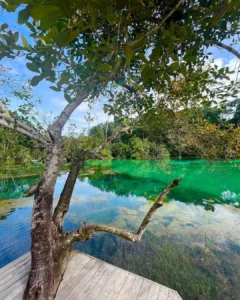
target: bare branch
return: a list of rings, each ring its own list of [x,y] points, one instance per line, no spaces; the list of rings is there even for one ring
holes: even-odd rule
[[[48,146],[48,141],[44,139],[41,135],[32,128],[29,126],[20,121],[15,119],[8,114],[0,112],[0,126],[6,128],[13,130],[32,139],[36,141],[44,146]]]
[[[65,239],[66,243],[71,243],[77,241],[84,241],[90,238],[94,232],[107,232],[118,236],[133,242],[140,242],[143,234],[147,226],[151,220],[154,214],[163,204],[164,199],[171,189],[177,186],[182,178],[177,178],[172,181],[164,190],[152,206],[145,217],[140,226],[137,232],[135,233],[128,232],[114,227],[102,224],[98,224],[88,225],[84,224],[84,226],[65,235]]]
[[[230,46],[218,41],[212,40],[205,40],[207,41],[203,41],[201,44],[208,46],[217,46],[222,48],[233,54],[239,59],[240,59],[240,52],[237,51],[237,50]]]

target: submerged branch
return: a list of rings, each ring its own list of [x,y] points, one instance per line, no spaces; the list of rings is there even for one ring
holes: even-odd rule
[[[177,178],[172,181],[164,190],[160,195],[152,206],[143,220],[137,232],[133,233],[110,226],[102,224],[95,224],[89,225],[85,224],[80,228],[66,234],[65,239],[65,243],[72,243],[76,241],[84,241],[90,239],[94,232],[107,232],[123,238],[130,241],[135,242],[140,242],[143,234],[147,226],[151,220],[154,214],[163,204],[164,199],[171,189],[177,186],[182,178]]]

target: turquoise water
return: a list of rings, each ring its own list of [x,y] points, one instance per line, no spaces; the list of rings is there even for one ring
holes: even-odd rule
[[[75,188],[70,208],[64,225],[66,230],[70,230],[80,225],[83,221],[90,222],[108,223],[124,229],[135,231],[156,197],[171,180],[177,177],[183,177],[180,186],[171,191],[162,208],[158,210],[140,243],[137,245],[108,234],[99,234],[86,243],[76,243],[74,247],[84,252],[170,287],[177,290],[184,299],[240,299],[240,211],[239,207],[240,199],[240,161],[235,161],[228,163],[210,163],[200,160],[172,161],[168,164],[151,161],[122,161],[88,161],[84,169],[79,176]],[[0,182],[0,226],[0,242],[1,246],[0,261],[1,267],[29,250],[30,244],[30,226],[32,203],[32,199],[21,198],[24,189],[36,179],[30,178],[7,180]],[[68,173],[64,173],[59,176],[54,194],[56,203]]]

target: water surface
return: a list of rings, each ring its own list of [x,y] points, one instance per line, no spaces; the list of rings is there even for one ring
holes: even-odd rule
[[[184,299],[240,299],[240,176],[240,162],[223,163],[217,162],[213,164],[200,160],[192,160],[172,161],[168,164],[152,161],[123,161],[88,161],[78,178],[71,204],[64,226],[66,230],[70,230],[82,224],[83,221],[92,222],[107,223],[123,229],[135,231],[156,197],[171,180],[177,177],[183,177],[180,185],[169,193],[162,208],[158,210],[148,227],[141,242],[137,245],[108,234],[98,234],[92,240],[85,243],[76,243],[74,247],[84,252],[177,290]],[[24,190],[28,185],[33,183],[36,178],[23,178],[25,179],[6,180],[0,182],[0,230],[0,267],[8,263],[29,250],[30,244],[30,225],[32,205],[32,199],[21,198]],[[55,191],[56,203],[68,173],[64,173],[59,176]]]

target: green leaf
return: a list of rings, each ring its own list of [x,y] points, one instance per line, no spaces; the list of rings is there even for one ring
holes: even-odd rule
[[[137,35],[133,45],[133,49],[135,50],[141,48],[145,46],[147,41],[146,39],[146,35],[143,33],[138,35]]]
[[[8,48],[4,43],[0,41],[0,50],[2,51],[6,51]]]
[[[52,42],[52,40],[47,36],[37,36],[46,47],[48,45],[46,44],[51,44]]]
[[[27,67],[30,71],[39,73],[38,67],[33,63],[27,63],[26,65]]]
[[[51,23],[51,19],[53,22],[56,18],[57,19],[64,15],[58,6],[50,5],[42,5],[42,3],[37,3],[39,4],[34,5],[32,11],[31,10],[31,15],[35,21],[36,20],[47,21],[48,19]]]
[[[7,23],[5,23],[0,26],[0,30],[4,31],[6,29],[9,27]]]
[[[139,90],[140,92],[144,92],[144,91],[143,87],[134,82],[132,82],[133,85],[135,89]]]
[[[27,22],[30,15],[30,9],[26,8],[24,9],[19,11],[18,16],[18,24],[23,24]]]
[[[67,102],[71,103],[72,101],[72,100],[69,94],[65,93],[64,92],[64,96]]]
[[[121,64],[122,60],[122,59],[121,55],[119,58],[118,56],[117,62],[115,66],[113,71],[116,72],[119,68]]]
[[[145,63],[149,63],[149,62],[143,53],[139,53],[139,58]]]
[[[71,5],[68,0],[58,0],[58,4],[61,10],[64,14],[65,15],[69,17],[73,16],[72,15],[71,10]]]
[[[173,71],[176,71],[178,69],[179,65],[179,63],[178,62],[174,62],[170,65],[170,69]]]
[[[121,10],[122,9],[129,3],[129,0],[116,0],[116,5],[117,9]]]
[[[110,65],[106,64],[103,64],[99,65],[98,69],[104,71],[108,71],[108,72],[112,71],[112,67]]]
[[[55,41],[55,39],[56,41],[59,35],[59,32],[57,28],[54,26],[47,34],[47,36]]]
[[[62,90],[61,89],[60,87],[50,86],[51,89],[57,92]]]
[[[109,24],[112,25],[116,22],[117,18],[117,16],[112,12],[108,13],[107,13],[106,17]]]
[[[31,85],[33,86],[37,86],[38,84],[43,78],[40,74],[39,76],[34,76],[31,80]]]
[[[71,41],[72,41],[79,35],[80,31],[78,30],[67,29],[66,31],[60,34],[56,40],[56,43],[61,47],[68,46]]]
[[[90,4],[92,7],[101,11],[101,10],[105,10],[107,3],[107,1],[105,0],[88,0]]]
[[[31,50],[31,48],[24,36],[22,34],[21,39],[23,44],[27,49]]]
[[[126,63],[128,68],[130,68],[130,64],[132,57],[133,53],[132,55],[132,49],[129,44],[125,44],[123,47],[126,58]]]

